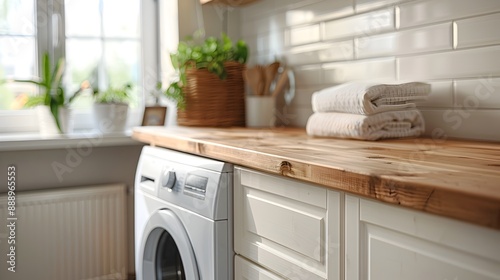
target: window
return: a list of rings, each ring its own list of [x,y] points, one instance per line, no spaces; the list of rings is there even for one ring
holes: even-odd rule
[[[106,89],[109,85],[120,86],[131,82],[135,87],[135,98],[129,119],[129,125],[136,125],[140,123],[144,101],[143,93],[152,90],[159,79],[157,41],[157,0],[0,0],[0,81],[8,78],[23,79],[38,76],[39,70],[39,58],[47,51],[55,62],[60,57],[65,57],[66,63],[64,85],[68,93],[74,92],[83,80],[94,79],[100,89]],[[38,131],[33,110],[21,108],[28,94],[36,94],[36,88],[29,84],[9,82],[0,84],[0,132]],[[78,98],[73,107],[75,111],[75,129],[84,129],[92,127],[91,105],[92,97],[90,92]]]
[[[93,76],[96,80],[99,89],[105,89],[108,85],[121,86],[129,82],[137,86],[140,82],[141,60],[140,4],[140,0],[130,0],[126,1],[118,0],[65,0],[65,20],[67,75],[66,80],[72,88],[78,88],[81,82]]]
[[[35,13],[34,1],[12,0],[0,0],[0,81],[10,76],[21,78],[29,78],[35,75],[36,57],[35,52],[37,40],[36,39],[36,29],[33,21]],[[12,92],[31,92],[34,90],[32,86],[24,84],[17,84],[5,83],[0,85],[0,110],[13,110],[21,108],[20,100],[16,101],[16,95]]]

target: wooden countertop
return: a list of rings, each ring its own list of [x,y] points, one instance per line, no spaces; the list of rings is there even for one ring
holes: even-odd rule
[[[155,127],[139,127],[134,129],[132,137],[137,140],[151,145],[164,147],[208,157],[267,172],[298,179],[328,187],[427,212],[458,219],[496,229],[500,229],[500,144],[492,143],[422,138],[388,140],[373,142],[327,138],[317,138],[308,136],[303,129],[283,128],[273,129],[220,128]]]

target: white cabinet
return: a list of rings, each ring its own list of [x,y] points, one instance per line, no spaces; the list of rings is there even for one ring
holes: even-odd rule
[[[234,217],[235,279],[240,280],[264,279],[268,280],[287,279],[372,280],[500,280],[500,231],[478,226],[447,218],[355,196],[294,180],[242,168],[235,168]]]
[[[241,255],[269,271],[286,279],[328,279],[335,280],[340,279],[341,273],[340,255],[341,243],[340,234],[341,204],[343,198],[341,193],[297,181],[242,168],[235,168],[234,197],[234,246],[236,254]],[[252,274],[244,279],[279,279],[266,275],[259,267],[240,264],[240,268],[236,268],[236,279],[242,279],[240,273],[243,266],[247,274]]]
[[[284,280],[284,279],[262,268],[239,256],[235,256],[235,262],[234,260],[235,270],[235,280],[246,280],[250,279],[269,280]]]
[[[345,195],[345,280],[352,280],[368,279],[373,280],[467,280],[500,279],[500,232],[490,229],[442,217],[436,216],[353,196]]]

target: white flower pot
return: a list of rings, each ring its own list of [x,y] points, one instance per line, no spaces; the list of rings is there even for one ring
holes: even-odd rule
[[[113,104],[95,103],[93,107],[94,113],[94,123],[96,128],[99,132],[104,133],[122,132],[125,131],[126,124],[128,115],[128,104]]]
[[[49,106],[36,106],[36,112],[39,124],[40,134],[43,136],[47,136],[56,135],[61,133],[57,127],[54,117],[51,112]],[[59,118],[62,131],[62,134],[72,133],[73,131],[74,124],[72,110],[66,107],[59,107]]]

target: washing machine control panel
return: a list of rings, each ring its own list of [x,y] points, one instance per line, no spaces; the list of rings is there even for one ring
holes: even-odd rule
[[[228,219],[228,206],[230,196],[229,191],[232,186],[232,165],[215,160],[178,152],[162,148],[145,146],[143,149],[138,167],[136,178],[136,184],[142,190],[156,197],[161,200],[167,205],[183,208],[196,213],[204,217],[214,220]]]

